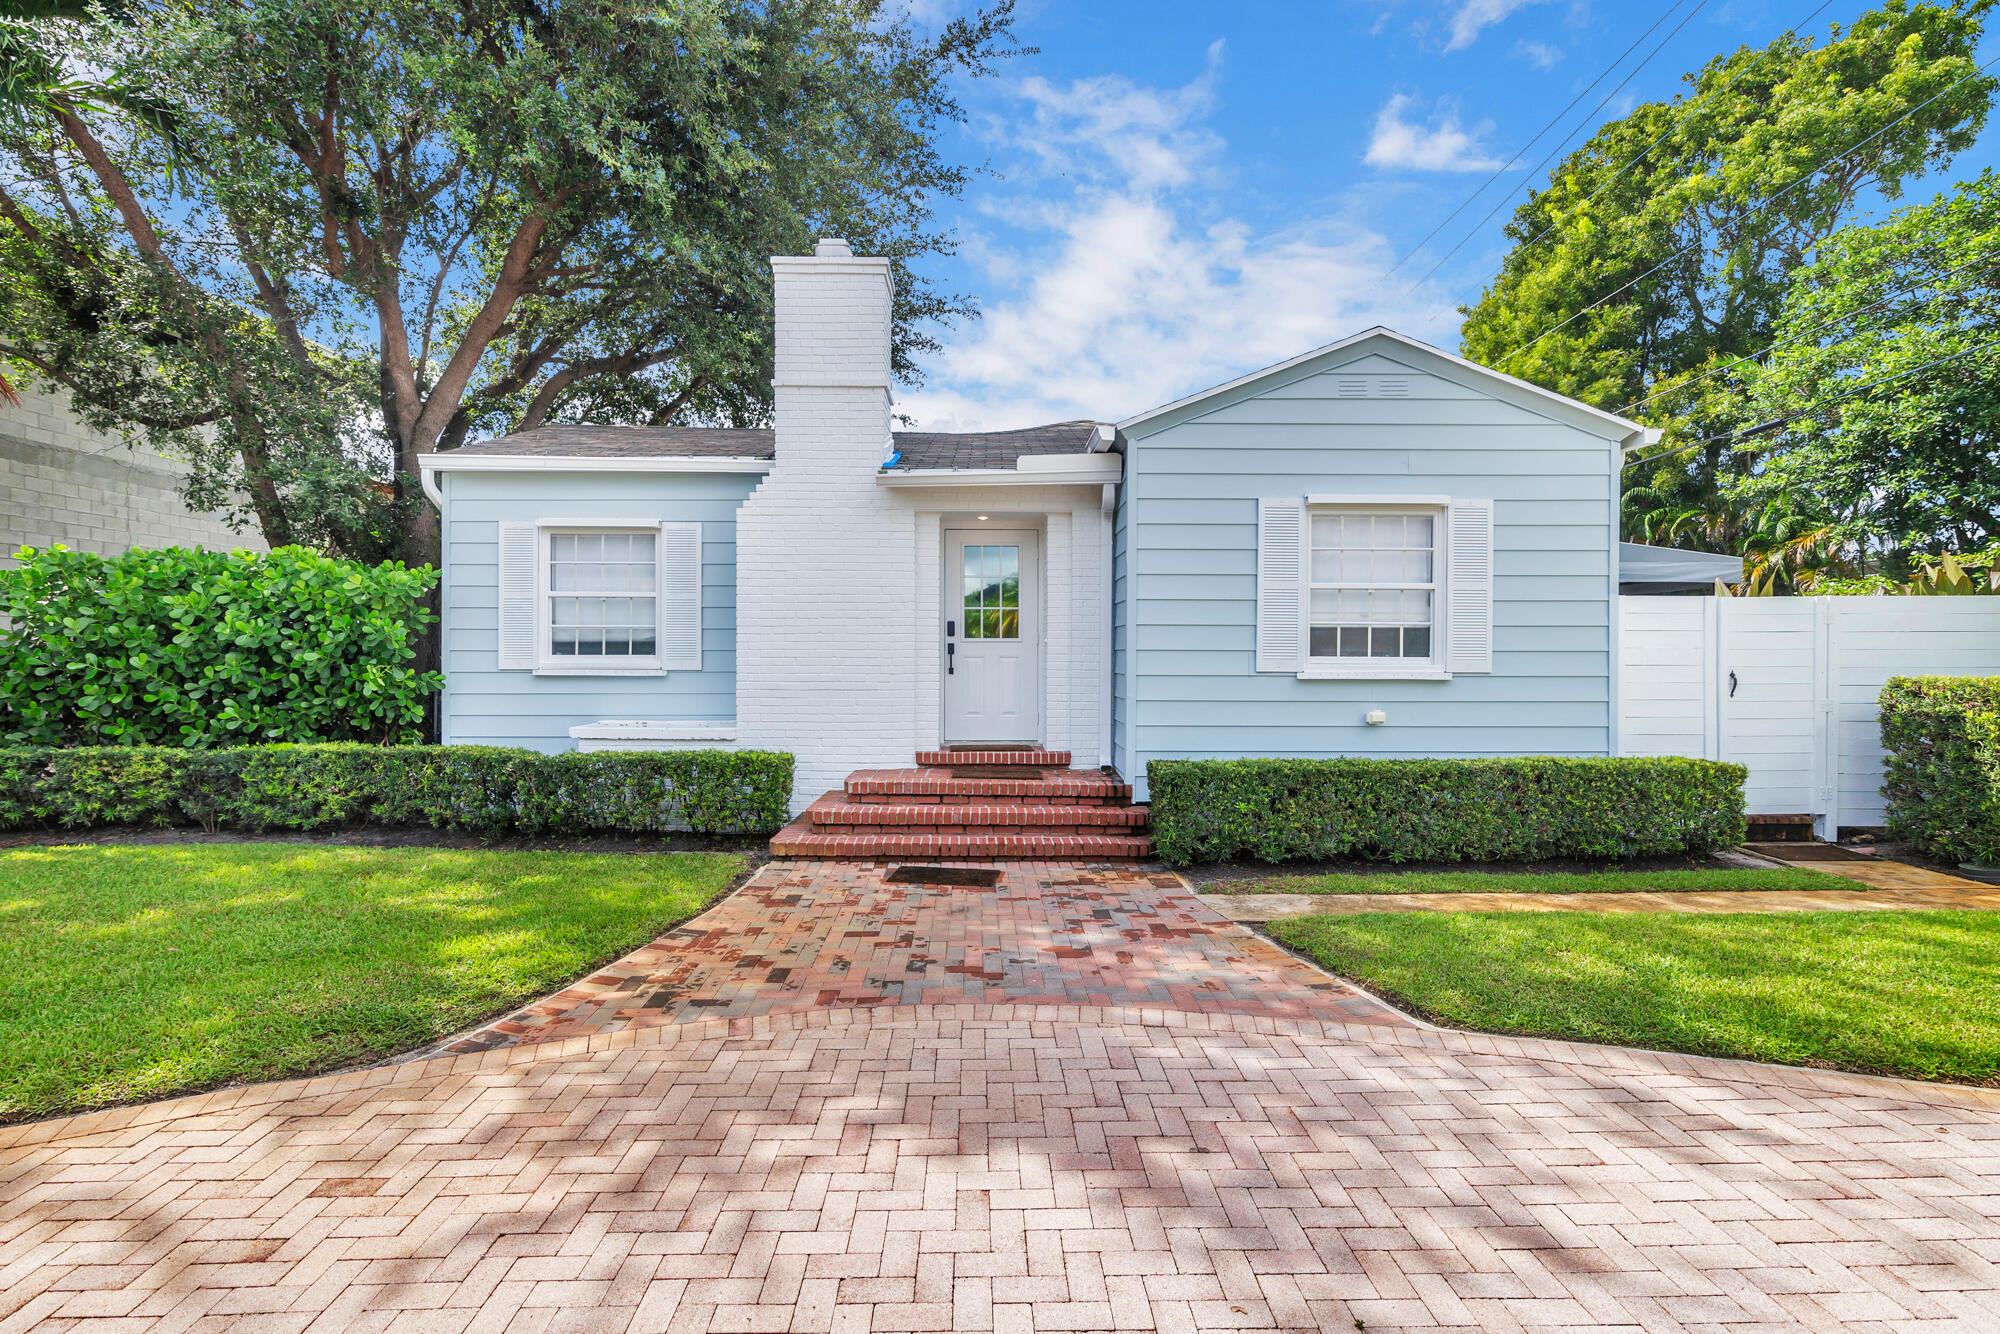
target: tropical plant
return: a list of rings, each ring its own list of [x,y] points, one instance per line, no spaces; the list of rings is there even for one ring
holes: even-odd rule
[[[1722,482],[1733,503],[1751,506],[1782,503],[1827,516],[1828,537],[1892,578],[1904,579],[2000,541],[2000,173],[1992,172],[1927,204],[1900,211],[1879,225],[1848,227],[1827,240],[1813,263],[1796,275],[1775,332],[1773,349],[1761,364],[1740,368],[1745,391],[1736,417],[1754,453]]]

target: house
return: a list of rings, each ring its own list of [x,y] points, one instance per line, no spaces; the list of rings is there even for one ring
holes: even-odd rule
[[[889,264],[824,240],[811,256],[775,258],[775,406],[773,430],[550,426],[422,458],[424,486],[443,514],[443,741],[541,747],[726,746],[786,749],[797,755],[796,809],[827,793],[804,828],[865,827],[876,842],[797,844],[803,850],[1028,851],[1025,843],[922,840],[922,831],[980,820],[1008,835],[1044,828],[1109,841],[1031,845],[1038,852],[1132,850],[1133,818],[1120,812],[1153,758],[1194,756],[1615,754],[1619,467],[1641,426],[1387,331],[1374,329],[1119,423],[1075,421],[1016,431],[950,435],[892,429]],[[1000,797],[1032,808],[982,809]]]
[[[23,546],[45,548],[60,544],[76,550],[116,556],[131,548],[204,547],[222,550],[266,550],[266,545],[254,528],[237,532],[215,515],[190,511],[179,494],[187,466],[144,445],[94,431],[77,417],[64,395],[20,386],[17,402],[0,402],[0,565],[14,565],[13,554]]]

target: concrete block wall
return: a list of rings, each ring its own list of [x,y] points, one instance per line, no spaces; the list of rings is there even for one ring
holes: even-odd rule
[[[59,543],[74,549],[115,555],[135,547],[200,546],[222,550],[267,548],[254,526],[239,533],[214,516],[190,512],[177,493],[186,467],[144,445],[91,431],[71,412],[65,396],[20,387],[20,406],[0,404],[0,564],[15,565],[13,553],[23,546],[46,547]]]
[[[908,766],[915,750],[913,632],[909,608],[915,561],[915,517],[875,484],[890,443],[890,269],[886,259],[853,257],[843,242],[822,242],[815,256],[774,258],[777,351],[775,389],[776,465],[737,512],[737,718],[740,745],[792,751],[797,759],[794,809],[833,788],[855,767]]]

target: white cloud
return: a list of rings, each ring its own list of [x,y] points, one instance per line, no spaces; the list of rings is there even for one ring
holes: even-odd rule
[[[1408,95],[1397,94],[1378,112],[1364,160],[1371,166],[1427,171],[1470,171],[1493,170],[1500,162],[1483,154],[1477,139],[1492,127],[1485,123],[1467,131],[1450,108],[1441,107],[1428,126],[1414,124],[1403,117],[1415,100]]]
[[[1463,0],[1449,18],[1450,34],[1444,50],[1451,51],[1463,49],[1473,43],[1484,29],[1500,22],[1518,10],[1542,0]]]
[[[1381,276],[1392,258],[1384,237],[1337,214],[1308,218],[1282,230],[1260,230],[1229,211],[1222,139],[1200,123],[1216,97],[1221,49],[1216,46],[1202,75],[1181,89],[1153,89],[1110,76],[1058,84],[1031,78],[1009,89],[1014,114],[987,121],[987,134],[1016,164],[984,207],[988,222],[965,246],[987,279],[984,318],[946,333],[944,350],[927,365],[927,385],[898,402],[898,410],[929,430],[1003,428],[1069,418],[1117,419],[1210,386],[1381,322],[1408,330],[1453,313],[1444,299],[1402,300]]]
[[[1537,68],[1545,71],[1553,69],[1564,59],[1565,53],[1560,49],[1542,41],[1521,40],[1517,42],[1513,49],[1513,55],[1526,60]]]

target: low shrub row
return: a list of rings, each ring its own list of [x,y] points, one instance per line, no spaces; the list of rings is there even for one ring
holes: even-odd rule
[[[1913,844],[1930,856],[1949,862],[2000,863],[2000,678],[1946,677],[1902,677],[1889,679],[1879,697],[1880,732],[1887,755],[1883,789],[1890,837]]]
[[[194,750],[169,747],[0,748],[0,828],[199,824],[206,829],[313,830],[349,825],[426,826],[491,836],[608,833],[766,834],[785,823],[793,777],[792,755],[757,751],[642,751],[544,754],[530,750],[475,746],[407,747],[337,743]]]
[[[1268,861],[1349,858],[1410,862],[1611,859],[1708,851],[1742,841],[1745,835],[1742,766],[1695,759],[1522,757],[1478,760],[1330,759],[1161,760],[1148,763],[1152,833],[1160,856],[1173,865],[1247,858]]]

